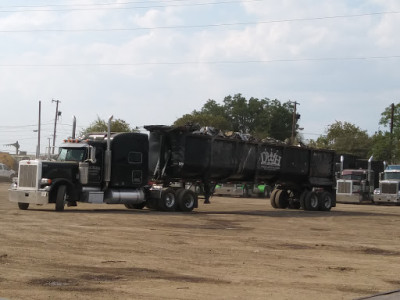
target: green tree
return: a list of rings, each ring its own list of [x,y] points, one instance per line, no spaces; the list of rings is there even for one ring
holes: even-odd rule
[[[400,162],[400,144],[399,146],[400,138],[400,103],[394,104],[394,103],[385,108],[385,110],[381,114],[381,118],[379,124],[389,129],[389,131],[380,131],[374,135],[374,155],[392,163],[396,163]],[[391,135],[390,128],[393,120],[393,130]],[[392,111],[393,113],[393,119],[392,116]]]
[[[332,149],[341,154],[350,154],[365,158],[371,153],[372,140],[368,135],[366,131],[362,130],[354,124],[347,122],[336,121],[336,122],[328,126],[327,132],[326,136],[322,136],[315,141],[310,141],[310,146],[316,146],[320,148],[325,148]]]
[[[372,141],[372,152],[375,160],[392,161],[391,144],[390,132],[384,132],[381,131],[377,132],[371,137]]]
[[[271,100],[267,98],[260,100],[252,97],[248,100],[240,94],[236,94],[233,96],[224,97],[223,104],[219,104],[214,100],[208,100],[200,111],[195,111],[182,117],[175,121],[174,125],[183,125],[189,122],[193,123],[197,123],[201,126],[212,126],[224,130],[229,130],[244,133],[248,133],[258,138],[270,137],[281,140],[285,140],[291,136],[293,106],[288,102],[283,104],[278,100]]]
[[[89,126],[81,131],[80,135],[82,136],[88,134],[86,133],[99,132],[107,132],[108,128],[108,121],[103,120],[99,117],[97,117],[97,120],[93,121]],[[134,129],[130,128],[129,124],[125,121],[121,119],[116,119],[111,121],[111,131],[114,132],[131,132],[135,131]]]

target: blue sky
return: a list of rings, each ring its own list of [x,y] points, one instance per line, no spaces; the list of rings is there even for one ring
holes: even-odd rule
[[[225,96],[240,93],[247,97],[278,99],[282,102],[290,100],[299,102],[300,126],[306,139],[315,139],[326,132],[327,127],[336,121],[350,122],[371,134],[380,129],[379,124],[380,115],[389,104],[400,102],[400,37],[396,32],[400,25],[400,2],[395,0],[380,1],[376,0],[357,1],[273,0],[238,0],[90,1],[34,1],[2,0],[0,6],[0,96],[3,114],[0,120],[0,151],[14,151],[2,145],[18,141],[22,149],[34,154],[37,140],[35,130],[38,118],[38,101],[42,103],[42,152],[53,135],[55,104],[52,99],[60,99],[59,109],[62,113],[57,128],[57,144],[71,133],[72,115],[77,117],[78,130],[86,127],[98,117],[105,119],[112,115],[129,123],[132,127],[153,124],[171,124],[184,114],[200,109],[209,98],[221,103]]]

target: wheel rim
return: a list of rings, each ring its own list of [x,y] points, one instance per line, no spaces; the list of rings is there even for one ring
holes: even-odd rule
[[[321,200],[323,200],[323,204],[324,208],[326,208],[327,209],[331,207],[331,205],[332,201],[330,196],[329,195],[325,195],[325,197]]]
[[[166,207],[170,208],[174,206],[175,202],[175,197],[172,193],[168,193],[165,198],[165,203]]]
[[[183,203],[186,208],[190,208],[194,205],[194,201],[195,201],[193,196],[192,195],[189,195],[185,196]]]
[[[318,207],[318,196],[315,194],[311,196],[310,203],[311,207],[316,208]]]

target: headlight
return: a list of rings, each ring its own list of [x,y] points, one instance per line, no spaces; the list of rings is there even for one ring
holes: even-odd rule
[[[42,178],[40,183],[42,186],[46,186],[51,184],[52,182],[52,180],[51,179],[43,178]]]
[[[380,195],[380,188],[378,188],[374,190],[374,194],[378,195],[379,193]]]

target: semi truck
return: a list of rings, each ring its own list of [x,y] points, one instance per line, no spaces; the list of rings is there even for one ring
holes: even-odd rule
[[[92,133],[78,139],[72,138],[64,141],[55,160],[22,160],[19,165],[19,175],[9,189],[9,200],[18,204],[19,208],[25,210],[32,204],[55,204],[55,211],[63,211],[66,206],[75,206],[78,202],[91,203],[122,204],[129,209],[140,209],[146,206],[152,209],[167,211],[191,211],[198,206],[198,198],[196,193],[187,186],[194,182],[201,182],[204,189],[205,202],[208,203],[211,195],[213,182],[265,182],[276,187],[271,195],[271,205],[275,208],[303,208],[307,210],[329,210],[336,205],[335,191],[334,151],[291,146],[266,142],[246,141],[226,138],[221,136],[204,134],[192,126],[183,126],[179,127],[159,125],[144,126],[150,133],[111,133],[111,117],[108,122],[108,131],[104,133]]]
[[[375,173],[372,167],[373,156],[370,157],[368,161],[368,168],[356,168],[355,164],[352,168],[344,168],[344,158],[343,154],[340,158],[340,170],[338,174],[336,194],[338,204],[339,203],[373,203],[374,186],[375,178]]]
[[[387,165],[384,170],[379,176],[379,187],[374,190],[374,202],[377,204],[381,203],[390,204],[400,205],[400,165]]]

